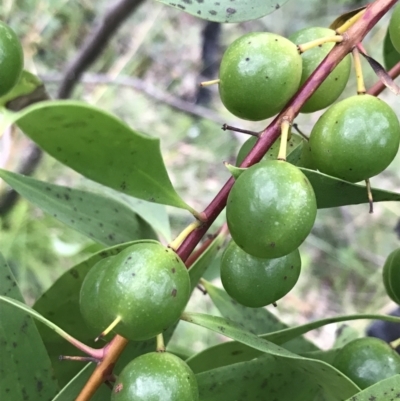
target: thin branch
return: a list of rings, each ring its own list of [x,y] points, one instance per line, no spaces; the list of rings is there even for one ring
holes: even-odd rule
[[[384,83],[380,80],[379,80],[366,92],[369,94],[374,96],[378,96],[386,87]],[[394,79],[400,76],[400,62],[398,62],[388,73],[391,78]]]
[[[364,14],[359,20],[344,33],[344,41],[336,45],[316,69],[296,94],[291,99],[282,111],[262,133],[260,138],[242,163],[240,167],[247,167],[259,162],[280,134],[280,125],[283,118],[293,121],[298,114],[301,107],[311,96],[326,78],[329,74],[350,51],[361,42],[366,35],[372,28],[389,10],[398,0],[377,0],[368,5]],[[181,245],[177,251],[182,260],[186,260],[208,229],[225,207],[229,193],[234,183],[234,179],[230,178],[203,213],[207,218],[207,222],[200,228],[192,232]]]
[[[60,86],[57,94],[57,98],[64,99],[69,97],[73,89],[83,73],[99,56],[105,48],[107,43],[121,25],[144,0],[121,0],[110,7],[99,24],[87,38],[72,61],[67,67],[64,73],[64,78]]]
[[[162,91],[152,84],[136,77],[120,76],[121,77],[112,78],[104,74],[94,74],[86,73],[80,78],[80,83],[96,85],[111,85],[127,87],[141,92],[157,101],[165,104],[177,110],[182,111],[192,116],[201,118],[212,121],[218,124],[223,124],[224,120],[215,112],[203,106],[185,101],[179,98]],[[45,82],[59,82],[62,78],[61,74],[52,74],[50,75],[44,75],[40,78]]]

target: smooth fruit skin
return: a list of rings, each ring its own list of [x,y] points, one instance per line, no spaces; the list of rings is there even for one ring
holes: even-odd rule
[[[400,305],[400,249],[397,249],[390,253],[385,262],[382,273],[383,275],[383,282],[387,293],[390,298],[395,302]]]
[[[222,102],[231,113],[243,119],[255,121],[266,119],[278,113],[299,88],[302,61],[295,45],[284,37],[269,32],[256,32],[247,34],[234,41],[227,49],[222,58],[219,75],[219,91]]]
[[[23,68],[23,50],[18,38],[13,30],[7,25],[4,22],[0,21],[0,96],[4,95],[12,89],[17,84]]]
[[[311,149],[312,158],[317,168],[324,173],[347,181],[354,182],[365,180],[380,173],[391,163],[398,151],[400,136],[400,124],[395,112],[385,102],[373,96],[367,95],[359,95],[345,99],[329,108],[319,119],[313,128],[310,136],[309,145]]]
[[[194,373],[184,361],[172,354],[152,352],[140,356],[129,363],[122,371],[118,377],[112,392],[111,401],[197,401],[199,398],[197,382]]]
[[[113,331],[130,340],[145,340],[153,337],[165,330],[178,320],[185,307],[190,295],[190,279],[185,266],[175,252],[155,241],[147,240],[138,242],[127,248],[117,255],[109,257],[99,262],[89,271],[82,284],[80,295],[80,304],[81,312],[88,325],[96,329],[99,334],[111,324],[119,315],[122,319]]]
[[[400,373],[400,356],[386,343],[379,339],[371,337],[367,337],[354,340],[344,346],[338,353],[333,362],[333,366],[343,373],[362,389],[364,389],[380,381]]]
[[[348,54],[329,75],[326,79],[310,98],[303,106],[300,111],[304,113],[309,113],[326,108],[338,99],[347,84],[350,75],[351,67],[351,58]],[[306,81],[335,45],[334,43],[327,43],[313,48],[301,54],[302,60],[302,74],[300,86]],[[319,27],[312,27],[300,30],[289,37],[290,40],[297,45],[303,44],[319,38],[333,36],[335,35],[335,31],[331,29]]]
[[[261,258],[278,258],[286,255],[296,250],[309,234],[316,218],[317,205],[315,195],[312,187],[306,176],[296,167],[289,163],[282,161],[275,160],[271,161],[263,161],[254,165],[243,172],[235,182],[228,197],[226,211],[228,226],[233,239],[239,247],[249,254]]]
[[[272,259],[264,259],[255,257],[248,254],[238,247],[232,239],[228,245],[223,254],[221,262],[221,277],[222,283],[226,291],[231,297],[244,306],[256,308],[265,306],[273,303],[285,296],[295,285],[299,277],[301,269],[301,258],[298,250],[280,258]]]
[[[389,23],[389,29],[388,27],[390,38],[395,49],[400,53],[400,3],[394,7],[394,10]]]

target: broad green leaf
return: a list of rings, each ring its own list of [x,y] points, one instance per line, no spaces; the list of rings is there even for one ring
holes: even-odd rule
[[[325,325],[339,322],[364,319],[373,319],[391,321],[400,323],[400,319],[392,316],[369,314],[359,314],[355,315],[339,316],[331,318],[319,320],[303,325],[295,327],[282,329],[278,331],[267,333],[260,336],[260,338],[265,339],[275,344],[280,345],[290,351],[303,354],[311,351],[304,348],[304,344],[303,340],[300,336],[312,330],[325,326]],[[189,358],[187,362],[195,372],[200,372],[217,367],[236,363],[253,359],[259,356],[263,352],[236,341],[219,344],[209,348]]]
[[[383,53],[384,65],[387,70],[389,70],[395,66],[396,64],[400,62],[400,53],[398,53],[394,47],[390,38],[389,32],[387,31],[384,41],[383,49]]]
[[[242,0],[238,1],[228,0],[220,0],[217,2],[213,0],[156,0],[158,1],[200,18],[212,21],[224,23],[234,23],[253,20],[260,18],[275,11],[289,0]]]
[[[29,201],[65,224],[98,242],[110,246],[145,238],[142,227],[146,224],[128,207],[124,204],[113,199],[89,192],[47,183],[4,170],[0,170],[0,176],[13,188]],[[154,235],[150,238],[155,239]]]
[[[71,401],[76,399],[85,384],[94,370],[95,366],[94,364],[88,364],[73,377],[57,395],[57,396],[52,399],[52,401]],[[110,399],[111,390],[104,383],[96,392],[90,401],[102,401]]]
[[[251,361],[239,363],[207,371],[196,375],[201,401],[214,401],[229,400],[252,401],[259,400],[272,401],[276,400],[283,401],[310,401],[314,400],[335,401],[342,401],[343,399],[340,395],[333,392],[332,388],[334,384],[330,385],[326,382],[331,379],[331,371],[325,373],[321,370],[314,378],[308,366],[303,367],[298,363],[293,363],[283,358],[277,358],[271,355],[265,355]],[[335,384],[340,380],[334,378]]]
[[[226,237],[226,233],[219,233],[205,251],[201,255],[193,264],[190,268],[189,271],[191,282],[192,292],[200,280],[200,279],[211,264],[218,252]]]
[[[42,340],[32,319],[29,315],[8,303],[0,302],[0,353],[1,357],[0,370],[0,400],[26,400],[37,401],[50,399],[57,393],[57,384],[53,377],[51,363]],[[23,299],[16,282],[3,256],[0,253],[0,295],[8,297],[13,301],[22,303]]]
[[[306,175],[313,187],[316,196],[318,209],[329,208],[347,205],[353,205],[357,204],[368,203],[367,188],[363,185],[355,184],[312,170],[301,168],[302,172]],[[372,189],[372,191],[374,202],[391,201],[400,201],[400,194],[388,191],[377,189]]]
[[[37,103],[18,113],[17,125],[35,142],[45,151],[65,165],[70,167],[90,179],[104,185],[132,196],[152,202],[159,203],[186,209],[195,214],[196,212],[179,197],[171,183],[160,152],[159,139],[138,133],[116,117],[100,109],[78,101],[62,100]]]
[[[298,372],[311,381],[319,384],[321,391],[325,398],[331,399],[342,400],[347,398],[359,391],[358,387],[342,374],[330,365],[322,361],[305,358],[295,354],[279,346],[242,329],[242,327],[236,323],[223,318],[202,314],[185,312],[182,316],[182,319],[191,323],[204,327],[240,342],[252,348],[256,349],[273,357],[278,360],[280,359],[286,364],[286,368],[292,370],[295,377]],[[206,397],[202,399],[208,400]]]
[[[92,191],[104,196],[110,197],[124,204],[137,214],[161,235],[162,235],[167,242],[171,242],[171,229],[168,214],[165,206],[159,204],[153,203],[124,194],[107,187],[101,186],[93,183],[89,189]]]
[[[345,401],[394,401],[400,398],[400,375],[394,376],[379,382],[365,389],[347,400]]]

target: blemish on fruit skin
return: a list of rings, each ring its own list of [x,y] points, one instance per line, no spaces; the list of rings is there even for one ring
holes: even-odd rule
[[[171,293],[172,297],[174,297],[175,298],[177,294],[177,289],[173,289]]]
[[[118,392],[122,391],[123,387],[123,384],[122,383],[118,383],[115,387],[114,389],[114,393],[118,393]]]

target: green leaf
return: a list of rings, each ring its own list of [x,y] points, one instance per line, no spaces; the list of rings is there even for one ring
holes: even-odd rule
[[[57,384],[52,374],[52,369],[50,360],[38,331],[31,317],[22,311],[9,304],[0,302],[0,353],[1,357],[0,372],[0,400],[26,400],[37,401],[50,399],[57,393]],[[0,294],[18,302],[24,301],[13,276],[3,257],[0,253]]]
[[[210,0],[156,0],[158,1],[200,18],[212,21],[224,23],[234,23],[253,20],[260,18],[275,11],[289,0],[242,0],[235,2],[231,0],[221,0],[217,2]]]
[[[398,53],[394,47],[390,38],[389,31],[387,31],[385,36],[383,48],[383,53],[384,65],[387,70],[389,70],[393,67],[398,63],[400,62],[400,53]]]
[[[95,184],[88,188],[95,192],[114,199],[121,203],[123,203],[142,218],[144,220],[161,235],[162,235],[167,242],[171,242],[171,231],[168,213],[166,207],[162,205],[145,201],[122,193],[109,188]]]
[[[299,373],[311,381],[319,384],[324,396],[329,397],[338,397],[332,399],[345,399],[359,391],[358,387],[342,374],[330,365],[321,361],[305,358],[295,354],[277,345],[246,331],[238,324],[223,318],[202,314],[185,312],[182,317],[183,320],[190,322],[209,329],[240,342],[252,348],[256,349],[273,357],[277,360],[281,359],[282,363],[286,364],[286,368],[294,372],[294,376]],[[208,398],[202,398],[202,400],[208,400]]]
[[[345,401],[393,401],[400,398],[400,375],[397,375],[381,381],[365,389],[347,400]]]
[[[321,370],[314,378],[308,366],[303,367],[298,363],[293,363],[284,358],[277,358],[270,355],[265,355],[251,361],[239,363],[207,371],[196,375],[201,401],[212,401],[229,400],[252,401],[258,400],[301,401],[321,400],[328,401],[342,401],[339,390],[336,394],[332,388],[334,384],[330,385],[326,382],[332,377],[331,371],[325,373]],[[337,383],[339,379],[332,379]]]
[[[204,274],[216,256],[220,248],[226,237],[226,233],[219,233],[205,251],[201,255],[193,264],[189,270],[189,274],[191,282],[191,287],[193,292],[200,279]]]
[[[138,216],[128,207],[124,204],[113,199],[89,192],[51,184],[0,169],[0,176],[13,188],[29,201],[65,224],[99,243],[110,246],[130,241],[144,238],[142,228],[145,223],[139,221]]]
[[[186,209],[195,214],[196,212],[179,197],[171,183],[162,158],[160,150],[159,139],[150,137],[136,132],[123,122],[112,115],[100,109],[78,101],[63,100],[37,103],[18,113],[17,125],[35,142],[45,151],[61,162],[94,181],[132,196],[152,202],[159,203]]]
[[[317,201],[317,206],[319,209],[337,207],[346,205],[350,205],[368,203],[367,189],[364,185],[354,184],[316,171],[303,168],[300,168],[307,177],[313,187]],[[388,191],[377,189],[372,189],[373,198],[374,202],[391,201],[400,201],[400,194]]]
[[[305,348],[303,339],[300,336],[310,331],[324,326],[328,324],[346,321],[365,319],[370,319],[385,320],[400,323],[400,319],[392,316],[369,314],[358,314],[354,315],[340,316],[319,320],[299,326],[290,328],[285,328],[278,331],[267,333],[260,336],[260,338],[265,339],[275,344],[280,345],[293,352],[300,353],[305,353],[310,351]],[[239,342],[234,341],[220,344],[209,348],[195,355],[186,361],[195,372],[200,372],[217,367],[249,360],[260,356],[262,352]]]
[[[71,401],[77,398],[77,397],[87,381],[94,370],[95,366],[94,364],[87,364],[83,369],[79,371],[76,376],[72,378],[60,392],[57,396],[52,399],[52,401]],[[108,400],[110,397],[111,391],[104,383],[96,392],[90,401],[101,401]]]

